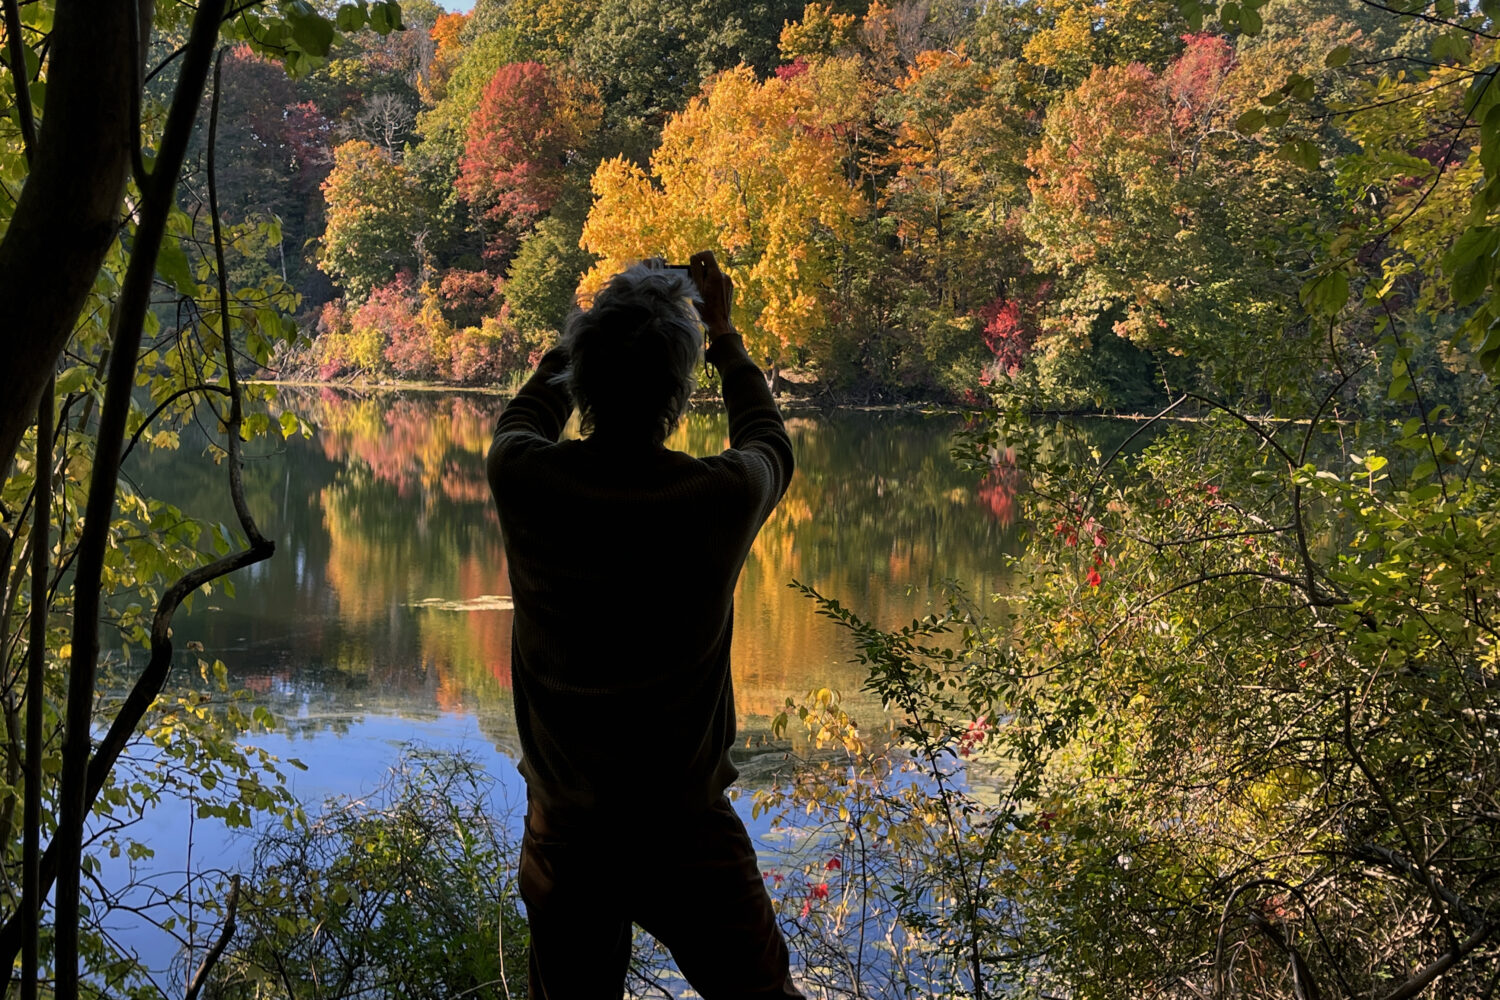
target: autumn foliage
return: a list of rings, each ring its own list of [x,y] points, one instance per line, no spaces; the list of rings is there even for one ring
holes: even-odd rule
[[[524,340],[503,314],[474,316],[473,282],[453,273],[437,288],[427,285],[414,289],[411,276],[405,271],[386,284],[373,289],[363,302],[350,309],[338,300],[325,304],[319,317],[318,361],[320,378],[364,377],[424,380],[439,379],[464,384],[494,384],[526,362],[528,354]],[[477,318],[473,325],[455,326],[445,313],[445,306],[457,315]]]
[[[491,80],[471,121],[456,189],[479,210],[487,226],[486,255],[507,257],[517,239],[550,210],[564,188],[564,167],[598,123],[599,106],[589,98],[585,88],[532,60],[503,66]]]
[[[583,233],[583,245],[602,258],[585,283],[594,288],[626,261],[657,255],[680,261],[704,246],[718,250],[736,282],[736,319],[755,355],[772,359],[815,339],[828,321],[824,296],[838,245],[852,236],[854,220],[866,211],[865,199],[844,178],[832,133],[818,126],[812,93],[795,78],[759,80],[743,66],[714,78],[684,112],[667,123],[649,173],[619,157],[601,164],[591,181],[594,203]]]
[[[523,0],[496,12],[437,15],[429,29],[431,56],[409,68],[419,100],[413,143],[386,147],[335,128],[318,261],[354,315],[373,297],[393,325],[383,330],[379,360],[355,338],[318,356],[365,359],[347,369],[448,379],[456,361],[439,325],[425,324],[431,343],[418,350],[392,301],[432,301],[453,330],[498,330],[513,312],[526,347],[500,353],[522,364],[555,336],[573,303],[631,260],[714,249],[737,283],[736,320],[757,360],[769,368],[800,368],[835,395],[872,401],[919,397],[972,400],[1023,386],[1062,408],[1146,408],[1184,377],[1210,388],[1231,377],[1219,330],[1237,322],[1252,326],[1235,350],[1279,336],[1294,282],[1268,245],[1302,239],[1313,207],[1330,194],[1277,152],[1283,136],[1254,137],[1234,127],[1247,112],[1265,109],[1264,81],[1289,70],[1308,73],[1323,47],[1356,36],[1332,18],[1310,23],[1308,37],[1249,41],[1219,27],[1191,29],[1174,0],[1046,0],[957,19],[910,5],[869,4],[861,14],[816,1],[791,18],[769,17],[758,40],[727,22],[692,38],[655,34],[653,5],[617,9],[565,0]],[[283,116],[263,115],[294,150],[319,119],[278,97]],[[461,339],[463,371],[486,372],[482,340]],[[362,72],[400,63],[398,50],[380,50]],[[708,14],[685,11],[680,30]]]

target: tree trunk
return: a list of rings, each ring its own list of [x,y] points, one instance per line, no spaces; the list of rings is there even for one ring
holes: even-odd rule
[[[0,300],[5,306],[0,342],[5,358],[0,377],[0,478],[8,473],[25,430],[34,417],[43,388],[73,330],[119,224],[121,204],[137,131],[132,112],[140,91],[140,73],[132,39],[143,36],[137,14],[150,26],[151,0],[138,4],[119,0],[58,0],[50,43],[46,112],[41,118],[35,159],[0,247]]]

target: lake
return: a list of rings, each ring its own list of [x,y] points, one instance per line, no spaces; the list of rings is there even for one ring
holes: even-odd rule
[[[254,691],[304,740],[343,739],[367,717],[426,719],[469,716],[498,748],[515,748],[509,700],[510,610],[504,544],[483,470],[499,398],[480,395],[396,394],[359,398],[328,391],[290,394],[285,403],[318,427],[314,437],[247,461],[247,497],[264,533],[278,544],[275,557],[237,575],[233,600],[218,592],[177,618],[176,638],[203,642],[206,656],[224,659],[233,682]],[[925,612],[939,582],[951,578],[977,596],[1003,590],[1003,554],[1015,545],[1008,496],[957,469],[947,452],[960,416],[855,412],[788,418],[799,467],[788,493],[760,533],[738,583],[733,660],[741,727],[760,730],[789,697],[823,686],[839,690],[862,709],[880,710],[858,698],[863,676],[842,633],[787,584],[799,579],[881,624],[897,625]],[[158,455],[144,482],[191,514],[231,523],[219,470],[186,449]],[[674,448],[705,455],[728,446],[723,412],[694,410],[668,443]],[[620,566],[617,588],[633,587],[631,566]]]
[[[232,685],[249,689],[282,720],[281,732],[252,742],[306,763],[307,771],[289,771],[292,787],[312,813],[327,795],[364,795],[377,784],[408,742],[470,751],[498,781],[497,808],[519,812],[525,791],[513,763],[519,751],[508,692],[511,614],[503,542],[484,473],[484,459],[502,399],[492,395],[415,392],[370,394],[298,389],[284,391],[281,404],[315,425],[314,436],[251,450],[246,469],[247,498],[263,532],[277,544],[276,556],[234,576],[234,597],[219,590],[178,615],[174,631],[185,677],[199,656],[225,661]],[[824,686],[839,690],[852,716],[877,729],[882,709],[860,690],[864,675],[846,635],[787,584],[798,579],[883,626],[901,625],[929,610],[942,581],[952,579],[976,596],[1005,592],[1004,555],[1018,544],[1011,484],[993,478],[983,483],[957,468],[947,452],[961,415],[877,412],[789,415],[799,468],[788,493],[759,535],[739,581],[732,657],[741,736],[760,741],[787,699]],[[185,436],[182,449],[132,458],[132,473],[142,486],[197,517],[233,524],[220,469],[202,457]],[[166,805],[150,813],[134,832],[157,851],[137,874],[184,871],[191,856],[230,868],[248,847],[207,822],[191,824],[187,807]],[[727,447],[727,423],[721,410],[694,408],[667,444],[700,456]],[[120,934],[158,968],[170,957],[170,941],[123,925]],[[632,566],[620,566],[617,589],[633,587]],[[626,727],[664,724],[647,718],[626,721]],[[123,876],[125,861],[116,861],[105,870]],[[751,830],[766,833],[764,817]]]

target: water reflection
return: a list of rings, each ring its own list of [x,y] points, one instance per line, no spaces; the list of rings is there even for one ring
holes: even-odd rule
[[[319,428],[311,441],[296,440],[246,470],[252,508],[278,544],[277,556],[238,583],[236,599],[197,605],[176,630],[227,662],[236,681],[256,691],[303,731],[344,726],[350,717],[375,712],[419,718],[447,712],[471,713],[499,746],[513,746],[509,707],[509,589],[503,545],[482,467],[499,398],[479,395],[389,394],[363,397],[325,390],[285,394],[283,403]],[[793,416],[788,423],[800,466],[789,492],[761,533],[739,582],[733,663],[741,726],[754,730],[777,712],[786,698],[823,685],[840,689],[866,714],[879,711],[858,695],[863,676],[843,635],[786,585],[803,580],[881,623],[895,625],[925,612],[935,584],[952,577],[976,593],[1000,592],[1002,555],[1015,542],[1008,522],[1016,472],[1005,469],[978,485],[947,457],[957,417],[850,412],[829,416]],[[216,518],[221,504],[217,477],[200,473],[197,456],[185,452],[156,456],[148,475],[191,512]],[[691,412],[668,445],[699,455],[728,445],[724,413],[701,408]]]

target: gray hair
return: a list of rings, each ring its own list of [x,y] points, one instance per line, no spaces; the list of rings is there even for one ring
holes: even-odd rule
[[[561,376],[579,410],[585,432],[601,430],[612,436],[646,438],[661,444],[681,419],[696,381],[696,369],[703,352],[703,330],[692,301],[698,300],[695,286],[685,272],[666,269],[655,261],[640,262],[611,278],[587,310],[575,312],[566,323],[561,342],[570,355],[570,363]]]

